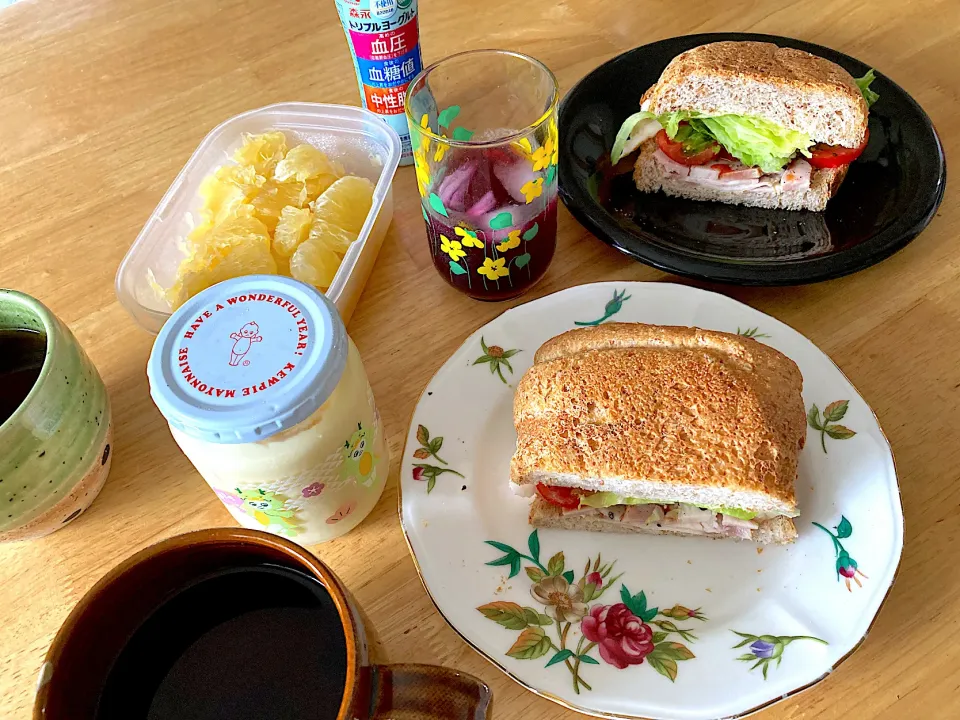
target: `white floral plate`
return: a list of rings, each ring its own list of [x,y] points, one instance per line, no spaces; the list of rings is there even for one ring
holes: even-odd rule
[[[655,283],[601,283],[569,289],[508,311],[473,334],[432,379],[415,409],[401,468],[401,521],[425,588],[446,620],[469,644],[520,684],[565,706],[596,716],[688,720],[739,717],[798,692],[826,676],[863,641],[895,578],[903,543],[902,510],[892,452],[870,408],[830,359],[805,338],[781,322],[724,296],[679,285]],[[799,539],[792,547],[763,547],[730,541],[544,530],[531,532],[527,519],[529,500],[514,496],[508,486],[509,464],[516,442],[511,413],[514,387],[543,341],[576,326],[612,320],[707,328],[750,335],[790,356],[802,370],[809,427],[797,481]]]

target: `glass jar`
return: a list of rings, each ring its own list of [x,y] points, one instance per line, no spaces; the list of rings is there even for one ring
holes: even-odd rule
[[[357,526],[374,507],[384,488],[389,462],[379,416],[360,356],[331,301],[311,287],[288,278],[260,275],[227,280],[200,293],[175,312],[156,339],[147,368],[152,397],[169,424],[176,442],[241,526],[282,534],[302,544],[314,544],[342,535]]]

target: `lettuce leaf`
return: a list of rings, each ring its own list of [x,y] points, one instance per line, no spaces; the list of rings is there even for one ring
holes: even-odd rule
[[[707,508],[732,517],[744,520],[751,520],[756,517],[757,513],[753,511],[745,510],[736,508],[722,507],[723,506],[715,508]]]
[[[778,172],[799,152],[809,157],[809,149],[813,142],[811,138],[803,132],[787,129],[765,120],[754,117],[725,115],[694,120],[690,122],[701,125],[726,148],[729,153],[748,166],[758,166],[765,172]]]
[[[809,148],[813,143],[810,137],[801,132],[784,128],[774,123],[756,117],[732,115],[706,116],[696,111],[676,111],[655,116],[647,112],[638,113],[627,119],[632,123],[628,130],[626,122],[618,135],[618,141],[623,134],[623,143],[618,147],[622,154],[628,138],[639,122],[656,118],[671,139],[677,140],[678,132],[682,135],[681,140],[692,147],[703,146],[711,139],[717,141],[734,157],[749,166],[759,166],[765,173],[779,172],[799,152],[809,157]],[[612,159],[615,163],[622,155],[617,155],[615,160],[612,152]],[[689,125],[680,127],[684,121]],[[614,149],[619,149],[615,142]]]
[[[650,499],[625,497],[620,496],[616,493],[612,492],[597,492],[588,496],[582,496],[580,499],[581,505],[598,508],[603,508],[621,504],[626,505],[648,504],[658,502]]]
[[[870,89],[870,85],[875,79],[874,69],[870,69],[863,77],[854,79],[855,82],[867,103],[868,108],[872,106],[880,97],[878,93]]]
[[[682,144],[685,153],[692,156],[711,146],[716,145],[716,140],[707,132],[691,123],[680,125],[672,139]]]
[[[614,492],[608,492],[604,491],[580,497],[581,506],[587,506],[601,509],[617,505],[635,505],[650,504],[667,505],[676,504],[676,501],[621,496]],[[709,510],[745,520],[751,520],[758,514],[754,511],[719,506],[703,508]]]
[[[651,112],[641,111],[630,116],[625,120],[617,134],[614,144],[611,150],[611,163],[615,164],[624,156],[629,154],[635,150],[643,140],[653,137],[661,128],[656,116]]]

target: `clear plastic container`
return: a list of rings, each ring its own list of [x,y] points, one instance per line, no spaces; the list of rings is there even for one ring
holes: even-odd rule
[[[291,146],[301,142],[311,143],[344,166],[348,173],[366,177],[375,183],[372,207],[358,238],[350,247],[327,293],[336,306],[344,322],[348,322],[375,262],[393,215],[392,180],[400,158],[401,146],[398,134],[374,114],[357,107],[309,103],[280,103],[240,114],[222,123],[207,135],[169,188],[120,264],[116,279],[116,292],[120,301],[139,325],[156,334],[171,314],[171,308],[162,292],[174,283],[177,270],[186,253],[184,239],[193,227],[200,204],[199,187],[204,178],[222,165],[230,163],[234,152],[242,143],[243,134],[278,130],[285,133]]]

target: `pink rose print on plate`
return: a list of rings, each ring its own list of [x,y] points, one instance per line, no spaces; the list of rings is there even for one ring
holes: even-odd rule
[[[319,482],[315,482],[310,485],[302,489],[302,493],[303,497],[313,497],[319,495],[324,490],[325,484]]]
[[[620,583],[620,603],[603,604],[595,602],[614,587],[624,573],[614,574],[616,560],[603,562],[599,554],[589,559],[578,573],[579,562],[567,570],[567,558],[563,551],[542,554],[538,530],[529,534],[525,551],[498,541],[485,541],[504,555],[487,562],[487,566],[510,567],[509,577],[514,578],[524,572],[532,582],[531,596],[544,610],[498,599],[476,608],[480,613],[507,630],[520,632],[505,654],[520,660],[546,660],[544,667],[564,668],[570,673],[575,694],[594,690],[585,675],[591,666],[606,665],[621,671],[634,666],[646,665],[672,682],[676,681],[679,662],[691,660],[696,656],[685,644],[670,637],[674,635],[687,642],[697,640],[690,627],[680,627],[674,621],[707,620],[699,608],[692,610],[679,604],[669,608],[649,607],[645,591],[633,595],[624,583]],[[578,642],[569,631],[578,625],[582,635]]]
[[[644,658],[654,650],[653,633],[650,627],[638,617],[622,602],[610,606],[594,605],[581,623],[581,632],[590,641],[598,644],[600,656],[609,664],[619,669],[643,663]]]
[[[237,495],[228,491],[225,491],[214,488],[214,492],[223,503],[229,507],[241,507],[243,504],[243,500]]]
[[[357,500],[349,500],[342,505],[333,515],[326,520],[326,524],[336,524],[352,513],[356,508],[357,504]]]

